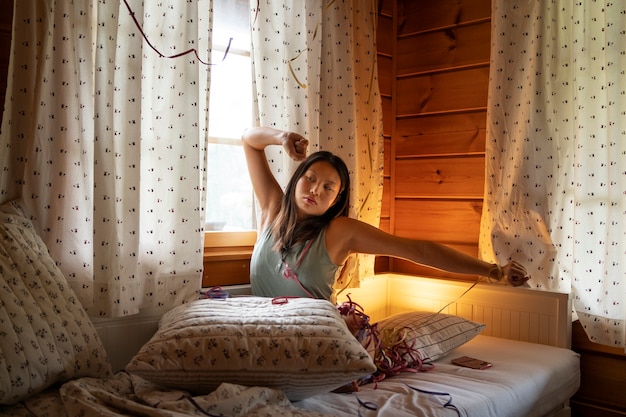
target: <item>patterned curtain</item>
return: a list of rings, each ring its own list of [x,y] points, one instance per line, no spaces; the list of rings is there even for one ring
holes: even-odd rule
[[[95,316],[122,316],[137,313],[140,308],[176,305],[196,296],[201,282],[204,212],[203,194],[205,153],[206,100],[197,85],[209,75],[208,66],[199,64],[195,54],[187,54],[175,59],[162,58],[154,49],[169,57],[195,48],[204,56],[209,46],[210,0],[144,2],[133,0],[16,1],[8,91],[0,141],[2,169],[0,176],[0,201],[22,198],[48,248],[85,307]]]
[[[300,0],[289,2],[266,0],[260,2],[251,0],[252,17],[252,52],[258,124],[298,132],[309,139],[309,152],[328,150],[342,157],[349,169],[351,177],[351,216],[377,226],[379,222],[383,181],[383,139],[381,102],[378,87],[376,46],[377,2],[354,0]],[[360,256],[348,262],[350,272],[339,278],[337,287],[358,286],[359,277],[373,274],[374,256]],[[282,185],[286,186],[294,168],[293,162],[278,149],[268,149],[270,166]]]
[[[621,2],[577,2],[514,0],[494,0],[492,8],[492,57],[488,120],[486,192],[481,229],[481,256],[502,262],[513,257],[528,266],[533,287],[572,293],[574,310],[591,340],[597,343],[618,347],[626,347],[626,226],[624,218],[626,211],[626,75],[626,6]]]

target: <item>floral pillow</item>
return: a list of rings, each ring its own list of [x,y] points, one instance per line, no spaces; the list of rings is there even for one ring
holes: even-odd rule
[[[51,258],[45,245],[17,201],[13,201],[0,206],[0,404],[13,404],[41,391],[55,383],[83,376],[106,377],[112,373],[105,350],[91,321],[61,272]]]
[[[352,335],[333,304],[327,301],[304,298],[289,299],[277,304],[272,298],[252,297],[239,297],[220,300],[208,299],[195,301],[175,308],[163,316],[156,334],[147,342],[126,367],[127,371],[164,386],[186,390],[196,394],[210,393],[223,382],[247,386],[262,386],[280,389],[293,401],[328,392],[375,371],[375,365],[366,351]]]
[[[411,347],[413,352],[417,353],[422,361],[431,362],[446,355],[447,353],[469,341],[482,332],[485,328],[485,324],[474,322],[457,316],[433,312],[413,311],[412,312],[400,313],[387,318],[377,323],[377,329],[383,338],[392,331],[398,334]],[[410,361],[413,358],[406,358]]]

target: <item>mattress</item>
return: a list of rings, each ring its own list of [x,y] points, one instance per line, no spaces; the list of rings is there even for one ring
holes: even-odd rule
[[[375,384],[362,385],[358,392],[349,394],[324,394],[298,402],[296,406],[329,414],[337,417],[361,415],[382,417],[427,416],[534,417],[544,416],[563,405],[577,390],[580,384],[580,370],[579,355],[571,350],[544,345],[480,335],[436,361],[432,371],[415,373],[404,373]],[[451,359],[464,355],[471,356],[490,362],[493,367],[483,370],[470,369],[451,364]]]

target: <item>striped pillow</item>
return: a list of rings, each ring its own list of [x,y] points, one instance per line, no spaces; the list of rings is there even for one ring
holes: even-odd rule
[[[444,356],[449,352],[472,339],[484,330],[485,324],[477,323],[457,316],[439,313],[419,311],[400,313],[384,319],[377,324],[377,328],[381,333],[387,331],[403,331],[405,339],[409,343],[414,343],[412,347],[418,351],[421,359],[428,362],[436,360]]]

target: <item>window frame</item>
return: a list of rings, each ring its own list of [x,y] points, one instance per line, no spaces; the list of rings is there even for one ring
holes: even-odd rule
[[[233,231],[211,230],[204,230],[204,265],[206,270],[207,263],[234,256],[243,256],[247,253],[251,254],[255,242],[257,237],[257,231],[254,229],[250,230]],[[222,54],[222,59],[228,59],[228,55],[237,55],[249,58],[251,57],[251,51],[247,48],[239,46],[235,43],[222,44],[227,39],[222,37],[222,41],[214,43],[212,53]],[[240,138],[235,138],[210,135],[209,131],[208,143],[213,144],[236,146],[242,146]],[[254,217],[252,220],[252,227],[254,228],[256,224]],[[250,96],[250,100],[251,106],[254,99]],[[253,207],[254,205],[254,194],[252,193]],[[218,6],[223,7],[219,4],[215,4],[214,8]],[[229,0],[223,0],[225,5]],[[210,84],[208,87],[210,92]]]
[[[257,230],[248,230],[246,231],[204,231],[204,237],[205,257],[207,248],[232,248],[253,246],[257,238]]]

